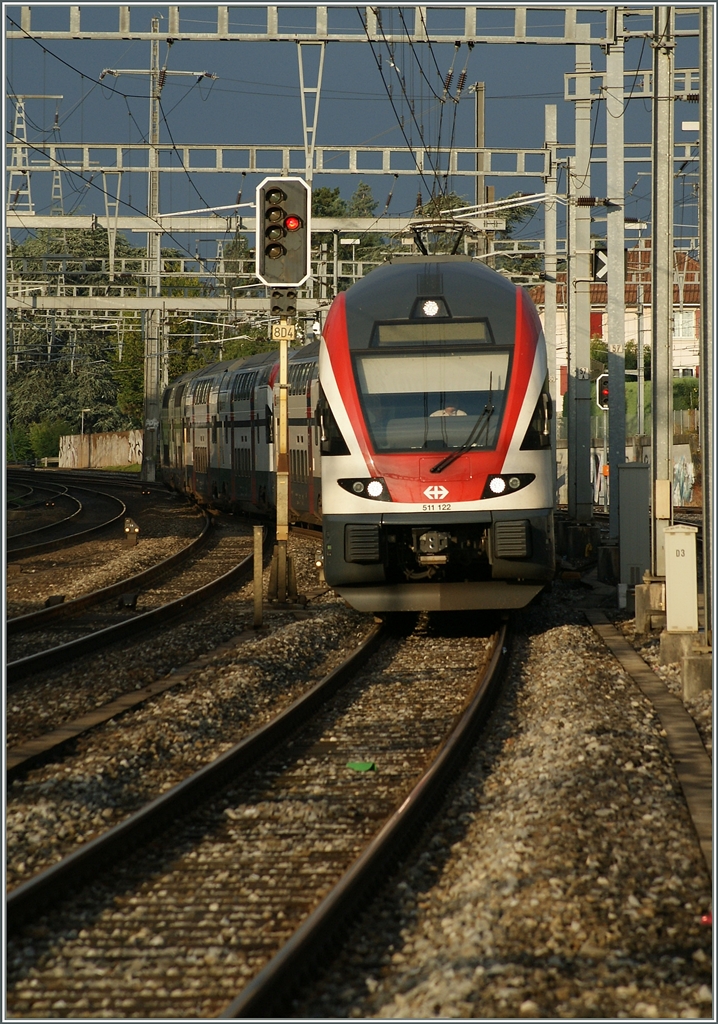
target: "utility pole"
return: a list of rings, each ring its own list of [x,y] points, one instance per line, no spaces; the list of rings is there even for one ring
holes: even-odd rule
[[[652,314],[652,538],[652,574],[656,577],[665,577],[665,546],[664,531],[672,522],[673,435],[672,366],[673,290],[673,156],[674,135],[673,118],[674,63],[673,7],[654,7],[653,46],[652,162],[652,246],[651,250],[652,280],[651,310]]]
[[[605,83],[607,216],[607,317],[609,397],[609,436],[608,457],[610,489],[609,532],[611,538],[617,539],[619,535],[619,502],[618,465],[625,463],[625,254],[624,198],[625,188],[624,161],[624,60],[623,17],[622,8],[610,8],[607,13],[609,33],[614,40],[607,46]]]
[[[712,591],[713,569],[712,561],[713,549],[712,531],[714,504],[713,492],[714,470],[713,464],[714,360],[713,334],[714,324],[714,233],[712,199],[713,193],[713,157],[714,135],[713,123],[714,53],[714,11],[711,4],[700,9],[700,160],[699,175],[700,289],[700,435],[702,470],[703,532],[703,583],[706,643],[712,647],[713,596]]]
[[[569,216],[567,285],[569,313],[569,435],[568,439],[569,451],[568,508],[570,517],[581,523],[590,523],[593,513],[593,498],[590,474],[591,438],[590,321],[590,211],[580,200],[590,198],[590,175],[591,108],[590,87],[591,55],[590,41],[576,45],[576,68],[577,76],[575,110],[575,157],[569,161],[567,190],[569,194],[568,211]],[[588,41],[589,25],[577,25],[577,31]]]
[[[10,169],[8,177],[7,198],[6,209],[24,213],[33,214],[34,208],[31,195],[29,163],[27,145],[27,128],[25,114],[25,100],[31,97],[23,96],[15,96],[15,114],[13,128],[14,139],[22,145],[12,150]]]
[[[556,291],[557,261],[557,204],[554,198],[557,190],[557,165],[556,161],[557,133],[557,105],[545,105],[545,140],[544,145],[550,154],[549,172],[544,182],[547,199],[545,206],[544,256],[544,333],[546,342],[549,386],[550,395],[555,409],[559,400],[556,376],[556,314],[557,310]],[[556,451],[556,414],[551,418],[552,450]],[[554,463],[554,485],[555,487],[556,467]]]
[[[144,359],[144,421],[142,479],[148,481],[156,480],[156,465],[159,448],[160,386],[160,309],[149,309],[145,320],[146,328]],[[159,39],[153,38],[151,43],[149,141],[148,197],[147,210],[148,217],[157,222],[159,211],[159,109],[161,88],[160,77],[160,58]],[[161,294],[161,232],[147,232],[148,296],[157,299]],[[159,29],[159,18],[152,18],[152,31],[155,36]]]
[[[158,230],[147,233],[147,290],[149,298],[159,298],[161,294],[161,226],[159,218],[159,184],[160,100],[162,89],[168,76],[189,76],[200,80],[204,78],[216,79],[218,75],[205,71],[168,71],[167,60],[173,40],[168,40],[167,56],[164,66],[160,67],[159,17],[151,21],[151,69],[103,69],[100,80],[109,74],[115,77],[122,75],[149,75],[150,85],[148,184],[147,216],[158,225]],[[160,393],[163,370],[168,362],[163,347],[162,313],[159,308],[147,309],[144,319],[144,420],[142,480],[155,481],[159,446]],[[109,237],[116,233],[121,177],[118,172],[116,197],[110,198],[106,193],[106,212]],[[114,270],[114,251],[111,257],[111,275]]]
[[[486,203],[486,196],[484,166],[485,128],[485,82],[476,82],[472,88],[475,95],[475,136],[476,158],[475,202],[478,207]],[[488,251],[488,236],[485,230],[478,238],[477,255],[482,255]]]

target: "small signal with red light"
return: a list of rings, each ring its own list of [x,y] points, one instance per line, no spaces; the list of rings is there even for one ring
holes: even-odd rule
[[[608,410],[609,406],[609,378],[607,372],[598,376],[596,380],[596,403],[598,407],[604,410]]]

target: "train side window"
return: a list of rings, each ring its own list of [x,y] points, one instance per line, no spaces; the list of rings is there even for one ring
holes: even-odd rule
[[[315,414],[315,422],[319,429],[320,445],[320,452],[325,455],[350,455],[348,447],[342,435],[332,411],[321,388]]]
[[[551,439],[551,431],[550,424],[553,414],[553,405],[549,389],[548,375],[545,380],[524,439],[521,445],[521,450],[537,450],[550,447]]]

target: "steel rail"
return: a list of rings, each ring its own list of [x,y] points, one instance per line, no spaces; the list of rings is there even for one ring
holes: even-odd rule
[[[483,672],[469,701],[427,770],[346,873],[282,948],[219,1016],[223,1018],[254,1017],[293,1017],[290,999],[300,980],[304,981],[319,957],[335,949],[340,932],[346,928],[348,918],[366,903],[367,894],[382,881],[411,843],[411,839],[438,806],[448,785],[454,779],[456,767],[469,751],[481,723],[486,717],[507,659],[508,626],[504,624],[497,635],[493,654],[488,666]]]
[[[60,498],[64,495],[68,494],[68,485],[58,481],[50,483],[42,483],[38,486],[32,487],[28,484],[14,482],[21,487],[28,486],[28,495],[23,495],[18,498],[7,500],[12,501],[17,501],[26,498],[39,490],[43,490],[51,498]],[[42,505],[49,499],[45,498],[38,498],[21,507],[24,509],[31,509],[38,505]],[[12,482],[8,472],[7,477],[8,482]]]
[[[174,566],[184,561],[201,548],[208,538],[211,522],[209,514],[204,510],[205,522],[202,532],[187,545],[155,565],[135,575],[67,602],[30,613],[8,619],[6,623],[6,634],[10,635],[40,627],[51,621],[70,616],[79,611],[102,603],[124,593],[144,586],[158,578]]]
[[[22,488],[22,493],[12,495],[8,494],[6,497],[6,506],[13,505],[18,502],[22,502],[31,495],[35,489],[31,485],[11,480],[11,476],[9,472],[6,476],[6,485],[9,492],[10,487]],[[20,505],[18,510],[23,510],[27,508],[31,508],[47,499],[39,498]],[[61,494],[67,491],[67,488],[63,486],[61,490],[50,493]]]
[[[35,534],[56,528],[68,522],[83,512],[83,506],[81,501],[77,498],[71,495],[66,490],[55,493],[53,499],[66,499],[76,506],[75,510],[68,515],[51,523],[46,524],[8,536],[8,543]],[[38,499],[38,501],[32,504],[39,505],[44,501],[47,505],[47,499]],[[33,507],[31,505],[25,507]]]
[[[65,644],[45,650],[7,664],[6,669],[7,686],[11,686],[32,673],[70,661],[82,655],[96,651],[123,638],[134,638],[137,633],[172,620],[208,600],[251,570],[254,556],[251,552],[229,571],[207,584],[173,601],[127,620],[94,632]]]
[[[123,486],[139,488],[144,492],[150,492],[151,487],[163,491],[167,489],[160,481],[150,482],[141,480],[139,473],[116,472],[90,469],[81,470],[46,468],[37,467],[26,472],[34,473],[36,479],[60,479],[72,486],[78,481],[96,484],[100,482],[106,482],[110,484],[122,484]],[[24,471],[16,471],[21,477]]]
[[[6,919],[8,931],[17,930],[67,896],[70,888],[92,883],[97,874],[144,841],[156,838],[159,830],[165,828],[181,816],[189,813],[226,783],[236,781],[238,773],[255,768],[259,759],[270,753],[289,735],[309,718],[345,683],[357,672],[384,641],[388,630],[379,623],[356,650],[335,669],[268,723],[253,732],[213,761],[114,827],[10,892],[6,902]]]
[[[124,502],[116,496],[100,491],[91,492],[88,488],[76,487],[74,489],[97,495],[101,495],[117,503],[121,506],[120,512],[111,518],[86,529],[49,541],[10,550],[6,545],[6,560],[8,561],[26,557],[31,554],[46,552],[75,544],[85,539],[91,534],[105,529],[124,517],[127,510]],[[12,538],[7,538],[7,544],[11,542]]]

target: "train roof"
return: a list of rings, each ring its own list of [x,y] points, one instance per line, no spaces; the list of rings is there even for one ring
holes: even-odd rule
[[[270,352],[257,353],[253,355],[209,364],[186,373],[174,379],[169,383],[168,387],[172,388],[181,383],[187,383],[196,379],[213,379],[221,376],[225,373],[235,373],[241,371],[248,371],[263,367],[270,367],[279,361],[279,353],[276,349]],[[314,340],[298,349],[289,349],[289,362],[301,359],[318,357],[319,348],[319,340]]]
[[[351,347],[366,347],[376,322],[407,321],[422,315],[419,311],[419,300],[439,300],[444,317],[455,319],[489,319],[495,340],[505,343],[512,343],[515,329],[517,287],[501,275],[468,256],[431,255],[423,256],[396,257],[378,267],[347,290],[345,294],[347,323]]]

